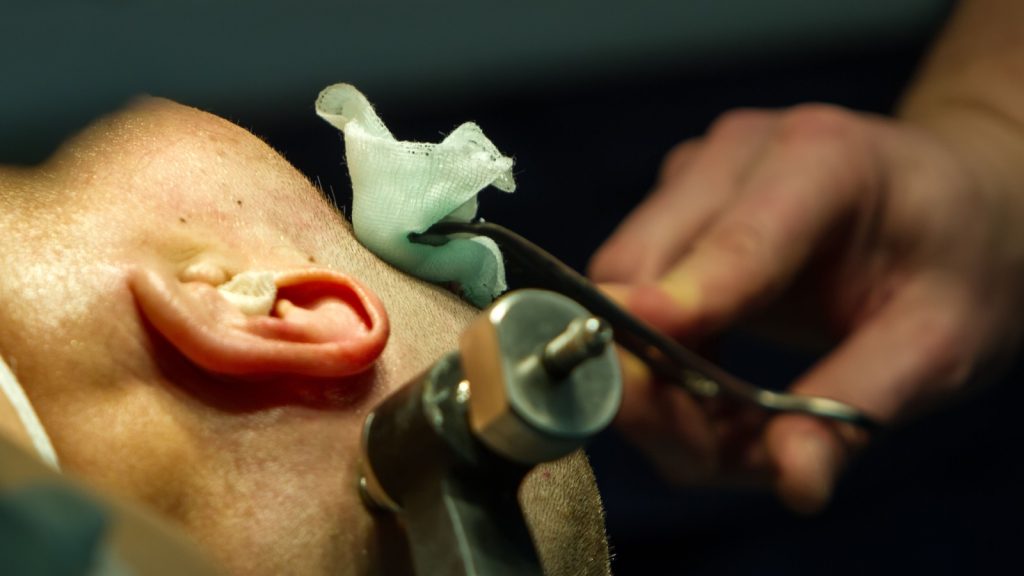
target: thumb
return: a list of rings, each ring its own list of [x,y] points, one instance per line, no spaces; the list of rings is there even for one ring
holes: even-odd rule
[[[793,386],[792,392],[827,397],[855,406],[882,423],[890,423],[933,402],[938,397],[949,394],[963,382],[968,372],[971,345],[963,338],[971,332],[955,299],[939,298],[924,288],[897,295]],[[867,444],[868,432],[847,423],[829,422],[801,415],[776,415],[765,431],[766,448],[775,467],[777,491],[782,500],[796,511],[810,513],[820,510],[829,500],[836,481],[852,453]]]

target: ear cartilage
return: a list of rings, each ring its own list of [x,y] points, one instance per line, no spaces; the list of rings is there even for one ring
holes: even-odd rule
[[[245,314],[250,316],[270,314],[277,297],[277,289],[274,273],[265,271],[248,271],[236,275],[227,282],[219,286],[218,290],[223,297]]]

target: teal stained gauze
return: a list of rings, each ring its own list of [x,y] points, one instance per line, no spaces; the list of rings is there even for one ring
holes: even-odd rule
[[[346,155],[353,191],[352,221],[356,238],[379,257],[411,275],[434,282],[459,284],[465,298],[478,307],[484,307],[506,288],[504,266],[500,250],[494,242],[484,237],[455,238],[440,247],[409,242],[408,234],[422,232],[441,220],[470,221],[477,213],[477,194],[489,184],[509,193],[515,189],[511,159],[502,155],[476,124],[464,123],[438,144],[398,141],[385,126],[365,97],[350,84],[336,84],[322,90],[316,103],[316,114],[344,132]]]

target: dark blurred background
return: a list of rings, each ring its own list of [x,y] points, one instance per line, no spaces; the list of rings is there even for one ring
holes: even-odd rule
[[[951,7],[948,0],[735,0],[503,2],[481,1],[393,2],[147,1],[95,0],[75,2],[6,3],[0,15],[0,162],[31,163],[42,160],[63,137],[139,92],[164,96],[223,115],[262,136],[343,205],[351,198],[339,134],[312,113],[319,89],[338,80],[353,83],[366,93],[398,138],[435,141],[463,121],[476,120],[502,151],[515,157],[519,190],[513,195],[482,193],[482,216],[518,230],[578,268],[652,184],[662,155],[676,142],[702,133],[718,114],[737,106],[780,107],[806,101],[822,101],[883,113],[890,110]],[[1017,489],[1023,476],[1017,411],[1022,401],[1019,366],[1001,381],[953,407],[889,433],[853,466],[827,512],[813,519],[795,518],[766,495],[722,490],[672,490],[660,483],[637,455],[612,430],[589,450],[605,500],[616,574],[954,574],[1017,571],[1015,547],[1024,500]],[[814,359],[737,332],[723,338],[720,359],[738,374],[759,383],[780,387]]]

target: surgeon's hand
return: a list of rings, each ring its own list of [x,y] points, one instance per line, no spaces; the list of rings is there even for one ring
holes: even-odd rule
[[[590,274],[636,314],[680,341],[692,343],[782,299],[799,302],[784,318],[789,322],[801,320],[793,310],[803,310],[835,338],[832,351],[792,385],[791,391],[833,398],[853,405],[883,423],[893,423],[961,389],[975,370],[1015,344],[1020,332],[1024,240],[1023,181],[1016,172],[1024,157],[1004,163],[1007,141],[998,121],[961,110],[942,115],[943,122],[933,127],[821,105],[808,105],[781,111],[740,110],[723,115],[705,137],[685,142],[667,156],[656,190],[623,223],[592,260]],[[846,462],[868,439],[864,431],[799,415],[718,414],[698,406],[683,391],[656,383],[635,360],[626,359],[627,391],[620,417],[621,429],[647,453],[667,478],[683,483],[739,478],[770,483],[785,502],[798,511],[813,512],[825,505]]]

